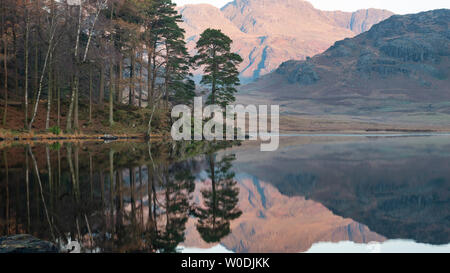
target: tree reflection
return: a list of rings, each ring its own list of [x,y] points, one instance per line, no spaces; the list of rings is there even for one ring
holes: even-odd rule
[[[161,202],[159,205],[160,212],[158,216],[163,220],[163,227],[157,231],[155,246],[160,252],[175,252],[177,246],[184,241],[184,237],[188,215],[192,198],[192,194],[195,188],[194,177],[191,172],[189,162],[183,162],[181,163],[176,163],[170,166],[164,166],[162,169],[162,173],[161,177],[163,189],[161,193]]]
[[[218,242],[230,233],[230,221],[238,218],[242,213],[237,206],[238,202],[239,189],[235,180],[235,173],[231,171],[232,163],[235,159],[235,155],[225,155],[220,161],[216,162],[216,154],[212,153],[206,156],[209,168],[207,171],[211,182],[211,188],[202,189],[203,205],[196,208],[195,214],[198,218],[197,229],[204,241],[210,243]]]
[[[129,143],[125,145],[116,143],[98,145],[94,144],[83,145],[75,143],[13,147],[2,151],[0,173],[0,236],[11,234],[30,234],[41,239],[51,241],[62,247],[74,240],[82,244],[82,252],[176,252],[178,247],[185,239],[186,227],[190,216],[197,214],[200,218],[197,226],[203,237],[210,241],[217,241],[230,232],[229,222],[240,215],[240,211],[236,208],[238,191],[234,179],[234,175],[230,170],[233,157],[227,157],[216,163],[213,154],[208,156],[208,162],[212,168],[209,172],[214,182],[211,190],[202,192],[205,203],[205,209],[195,207],[193,199],[195,188],[195,174],[199,172],[204,161],[201,157],[193,158],[194,154],[199,154],[205,149],[198,143],[173,143]]]

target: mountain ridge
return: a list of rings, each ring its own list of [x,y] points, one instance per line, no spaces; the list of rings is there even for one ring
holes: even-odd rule
[[[276,71],[264,76],[257,81],[241,88],[241,93],[269,97],[268,103],[276,101],[281,104],[285,101],[289,101],[289,107],[285,107],[284,111],[298,111],[304,114],[362,116],[382,117],[382,121],[389,121],[396,117],[405,122],[431,122],[443,125],[449,124],[450,78],[450,33],[449,29],[450,9],[442,9],[415,14],[405,15],[396,15],[373,26],[370,30],[355,37],[338,41],[324,52],[306,60],[290,60],[281,64]]]
[[[240,67],[241,77],[244,83],[252,81],[259,77],[275,70],[282,62],[292,59],[305,59],[309,56],[313,56],[324,51],[336,41],[348,37],[352,37],[364,29],[369,28],[375,23],[394,14],[383,10],[358,11],[354,13],[322,11],[314,8],[309,2],[300,0],[290,0],[282,2],[275,0],[237,0],[229,3],[220,9],[208,4],[189,4],[177,8],[184,21],[180,24],[186,31],[187,46],[191,54],[195,54],[195,44],[203,30],[209,27],[220,29],[234,40],[233,50],[241,55],[244,61]],[[267,10],[273,11],[268,14]],[[365,14],[364,16],[355,14]]]

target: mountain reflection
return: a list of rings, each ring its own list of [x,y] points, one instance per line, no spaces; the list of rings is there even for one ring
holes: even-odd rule
[[[253,174],[276,187],[282,194],[293,197],[298,196],[320,203],[337,215],[354,220],[367,226],[373,231],[389,239],[408,239],[423,243],[439,245],[448,244],[450,239],[450,140],[448,137],[428,137],[357,139],[342,138],[331,140],[316,138],[311,144],[306,138],[287,138],[282,141],[287,144],[274,153],[262,154],[252,150],[238,151],[236,171]]]

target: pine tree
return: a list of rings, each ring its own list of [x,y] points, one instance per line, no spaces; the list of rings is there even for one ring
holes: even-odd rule
[[[231,52],[231,48],[232,40],[220,30],[207,28],[201,35],[196,45],[198,53],[193,59],[193,63],[198,67],[202,67],[205,73],[202,78],[201,84],[211,86],[211,93],[208,99],[208,104],[217,104],[223,107],[235,101],[235,97],[234,95],[237,91],[235,87],[240,84],[239,77],[239,72],[237,66],[244,60],[237,54]]]
[[[160,29],[161,35],[163,42],[165,54],[165,58],[164,78],[165,86],[164,88],[166,103],[170,101],[174,103],[191,103],[195,95],[195,83],[190,78],[190,58],[186,48],[186,44],[184,40],[184,30],[179,27],[178,23],[181,19],[179,15],[171,16],[169,15],[164,18],[164,27]]]

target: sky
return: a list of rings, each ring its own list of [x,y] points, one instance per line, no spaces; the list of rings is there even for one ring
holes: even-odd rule
[[[422,11],[441,8],[446,8],[450,9],[450,0],[373,0],[308,0],[317,8],[323,10],[331,10],[354,11],[358,9],[373,8],[386,9],[398,14],[416,13]],[[231,0],[173,0],[179,5],[189,4],[208,3],[216,6],[220,8]]]

